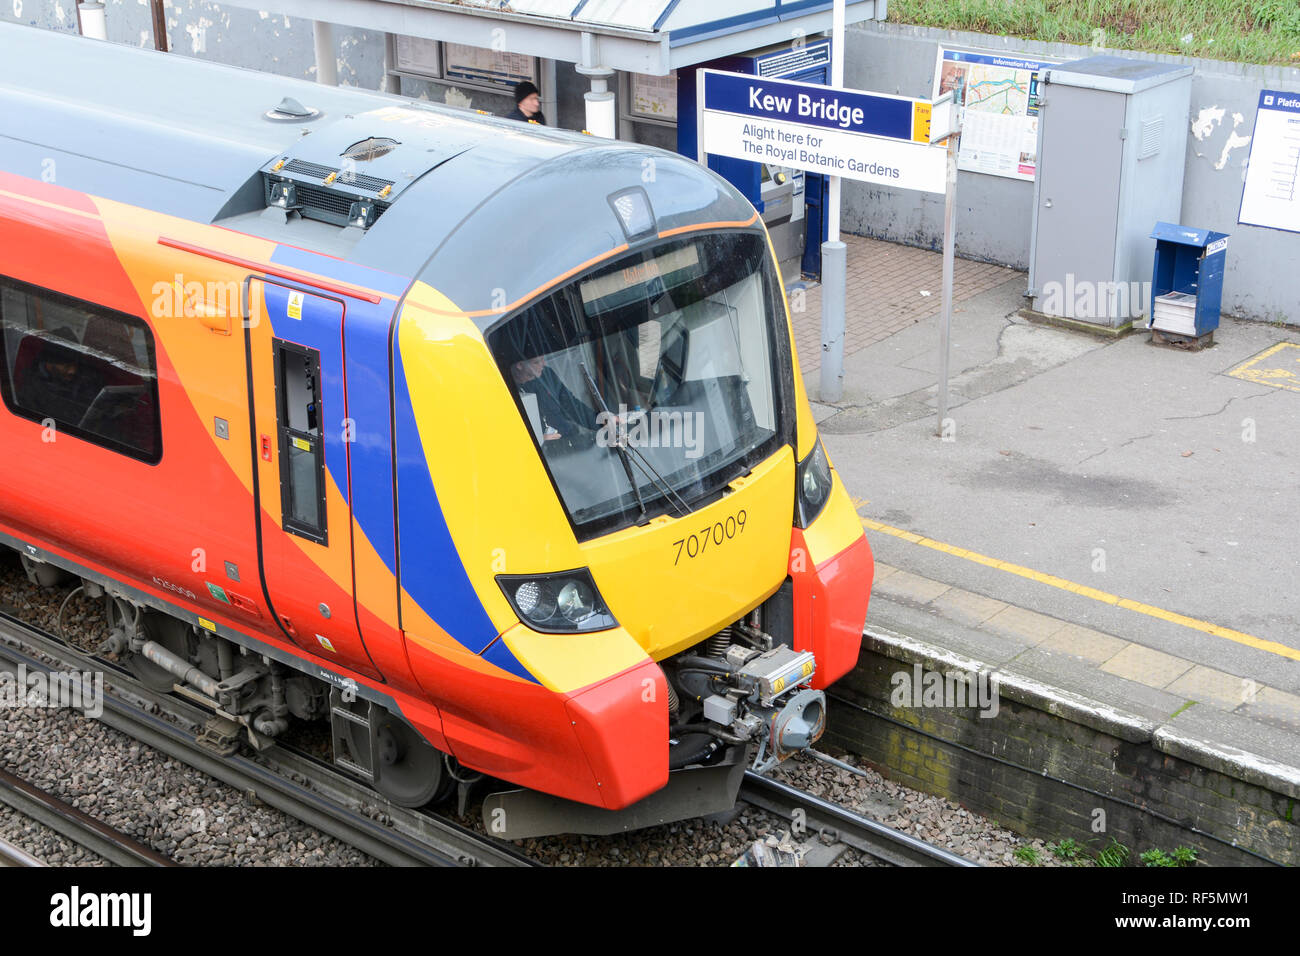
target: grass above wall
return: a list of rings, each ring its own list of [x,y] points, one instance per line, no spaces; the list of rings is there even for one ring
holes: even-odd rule
[[[1124,50],[1177,54],[1243,62],[1300,66],[1300,0],[889,0],[887,21],[1091,46],[1099,50]]]

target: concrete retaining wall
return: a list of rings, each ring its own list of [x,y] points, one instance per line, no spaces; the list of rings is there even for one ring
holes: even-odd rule
[[[857,668],[830,691],[853,704],[832,700],[826,742],[861,755],[889,779],[950,799],[1022,834],[1054,842],[1069,837],[1096,852],[1115,840],[1130,849],[1129,864],[1139,866],[1138,855],[1152,848],[1195,847],[1201,862],[1219,865],[1256,865],[1265,862],[1231,843],[1274,861],[1295,865],[1300,858],[1300,789],[1286,781],[1198,750],[1194,741],[1173,738],[1146,721],[1026,683],[1003,680],[997,716],[981,717],[978,708],[892,707],[892,675],[920,663],[925,673],[947,670],[938,659],[923,660],[869,634]]]

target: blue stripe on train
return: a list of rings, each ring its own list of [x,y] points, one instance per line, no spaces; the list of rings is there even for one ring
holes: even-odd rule
[[[490,662],[515,675],[534,683],[540,683],[515,656],[503,640],[497,640],[488,647],[482,654],[483,659]]]
[[[347,382],[349,398],[349,414],[355,430],[352,446],[353,512],[355,519],[388,570],[395,574],[397,570],[394,517],[392,458],[392,425],[390,415],[388,363],[388,328],[394,304],[387,301],[378,305],[354,301],[349,304],[349,312],[345,326]]]
[[[480,654],[498,635],[477,595],[461,561],[440,508],[412,407],[412,402],[400,355],[394,355],[394,380],[396,393],[397,463],[399,514],[399,539],[401,543],[401,584],[406,593],[455,640],[473,653]],[[444,449],[442,453],[455,455],[456,449]]]

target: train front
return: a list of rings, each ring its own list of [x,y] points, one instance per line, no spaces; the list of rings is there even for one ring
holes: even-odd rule
[[[471,575],[510,621],[485,657],[527,674],[562,699],[572,732],[539,731],[544,707],[522,720],[543,764],[565,735],[581,747],[592,773],[561,785],[526,772],[508,773],[454,750],[462,762],[584,804],[625,812],[618,820],[571,813],[558,828],[598,832],[729,807],[745,766],[768,767],[815,742],[827,726],[824,689],[856,664],[874,567],[859,517],[820,443],[794,356],[789,316],[768,237],[754,209],[722,180],[692,163],[657,152],[654,180],[626,175],[644,170],[644,150],[595,150],[569,158],[568,241],[535,249],[554,275],[496,313],[475,318],[496,382],[476,400],[475,471],[497,477],[478,483],[477,511],[457,510],[452,532],[462,557],[499,545],[490,574]]]

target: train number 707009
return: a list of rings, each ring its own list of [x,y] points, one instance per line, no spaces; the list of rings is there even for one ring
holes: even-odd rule
[[[715,546],[719,546],[725,541],[735,537],[743,532],[747,516],[746,509],[741,509],[734,515],[728,517],[674,542],[673,546],[677,549],[675,554],[674,565],[678,564],[684,552],[688,558],[695,558],[706,551],[711,541]]]

